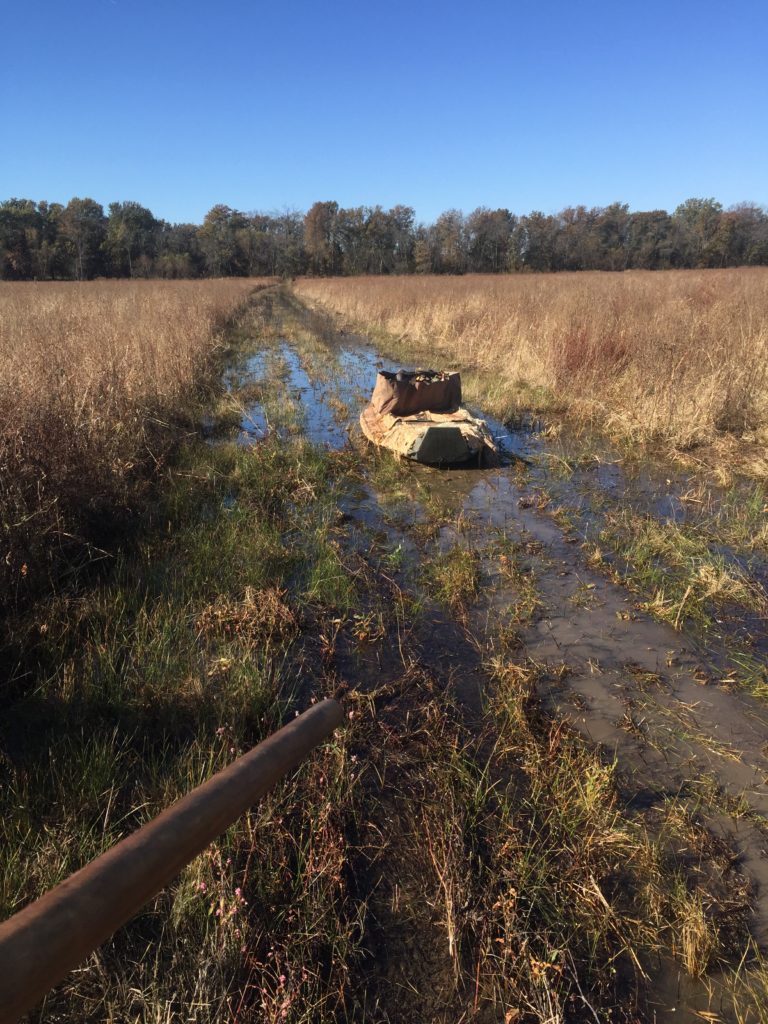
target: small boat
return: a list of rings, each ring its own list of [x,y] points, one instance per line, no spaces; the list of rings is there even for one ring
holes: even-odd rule
[[[447,465],[477,460],[479,464],[497,461],[497,447],[484,421],[474,416],[461,405],[461,382],[459,373],[429,370],[402,371],[379,371],[371,400],[361,414],[360,423],[364,435],[374,444],[387,448],[408,459],[432,465]]]

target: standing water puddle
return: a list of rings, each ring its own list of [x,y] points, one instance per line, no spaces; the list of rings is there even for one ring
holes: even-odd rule
[[[277,347],[275,356],[284,365],[281,374],[289,394],[300,406],[302,432],[314,443],[337,449],[348,443],[350,435],[350,410],[363,407],[367,382],[375,378],[377,370],[383,363],[373,348],[362,345],[338,350],[331,366],[327,367],[328,380],[309,375],[297,350],[286,341],[281,341]],[[265,435],[271,429],[264,402],[258,401],[246,406],[241,421],[240,443],[247,444]],[[263,352],[250,357],[239,373],[239,384],[266,383],[267,361]]]
[[[722,812],[700,814],[701,823],[736,851],[735,867],[749,879],[754,910],[749,926],[758,945],[768,949],[768,858],[761,820],[768,817],[768,708],[747,694],[713,684],[723,652],[704,650],[697,640],[639,612],[629,591],[587,566],[579,542],[587,531],[598,529],[605,498],[676,523],[688,516],[684,477],[673,487],[661,468],[640,467],[633,474],[609,458],[574,470],[566,446],[554,446],[530,431],[511,429],[485,418],[507,456],[507,464],[493,470],[409,468],[421,484],[445,506],[461,514],[461,529],[444,528],[437,543],[443,548],[459,543],[481,553],[501,538],[525,552],[543,611],[518,629],[524,655],[540,667],[539,697],[547,708],[616,758],[627,811],[644,813],[669,801],[688,802],[695,812],[699,794],[714,789],[722,795]],[[301,353],[285,340],[276,349],[286,388],[301,410],[301,429],[312,442],[340,449],[359,433],[358,414],[370,396],[378,368],[388,364],[366,340],[347,335],[322,352]],[[516,599],[515,589],[499,570],[498,559],[483,557],[483,597],[471,611],[469,629],[487,645]],[[659,972],[657,1019],[696,1019],[719,1008],[700,983],[681,980],[672,966]],[[414,560],[419,553],[406,527],[398,531],[384,522],[375,493],[365,488],[344,511],[361,526],[382,528]],[[581,537],[565,529],[538,507],[537,495],[543,486],[584,514]],[[248,406],[242,420],[242,443],[252,443],[271,428],[264,404]],[[246,382],[264,380],[267,355],[255,355],[240,373]],[[555,477],[549,470],[568,459],[569,473]],[[521,474],[519,458],[529,465]]]

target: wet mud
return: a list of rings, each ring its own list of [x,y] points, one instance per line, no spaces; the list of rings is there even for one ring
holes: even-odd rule
[[[636,596],[589,565],[582,542],[599,532],[607,504],[621,504],[658,519],[681,522],[697,514],[685,497],[692,487],[691,479],[662,466],[630,466],[609,449],[580,465],[577,448],[561,438],[552,443],[528,425],[515,429],[485,417],[505,456],[503,465],[493,469],[433,469],[412,465],[413,487],[392,513],[392,498],[365,481],[343,502],[344,530],[349,543],[363,549],[375,534],[383,549],[398,556],[391,573],[394,585],[405,584],[429,546],[444,552],[460,544],[479,554],[481,592],[461,624],[426,595],[420,626],[408,638],[409,659],[429,665],[472,714],[480,714],[483,703],[483,657],[492,651],[500,631],[513,631],[520,656],[536,667],[538,696],[548,715],[564,720],[616,762],[626,811],[644,816],[652,829],[655,809],[677,800],[730,852],[731,883],[739,879],[749,888],[749,929],[759,947],[768,951],[768,716],[768,705],[722,680],[728,677],[728,651],[689,632],[676,630],[639,610]],[[335,449],[352,443],[363,448],[357,420],[373,386],[377,368],[390,365],[364,337],[326,336],[328,351],[318,360],[286,337],[275,343],[288,390],[303,410],[302,430],[315,442]],[[660,964],[651,984],[656,994],[652,1011],[654,1020],[699,1020],[706,1014],[732,1015],[715,981],[704,985],[670,964]],[[404,656],[393,647],[385,666],[379,650],[340,645],[335,663],[344,678],[373,681],[403,673]],[[510,621],[510,609],[519,605],[519,588],[504,570],[500,550],[513,550],[536,587],[536,613]],[[426,493],[452,512],[455,522],[428,539],[416,528],[425,521],[417,496]],[[258,401],[243,412],[241,443],[252,443],[271,428]],[[723,546],[723,554],[758,578],[768,579],[763,557]],[[744,627],[758,658],[767,652],[765,622],[758,616]],[[243,379],[259,380],[265,372],[264,356],[256,356],[240,371]],[[562,502],[582,517],[563,526],[550,510]],[[541,503],[543,486],[557,501]],[[568,473],[552,472],[566,464]]]

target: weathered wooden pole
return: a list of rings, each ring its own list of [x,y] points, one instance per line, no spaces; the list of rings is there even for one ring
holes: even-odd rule
[[[323,700],[133,833],[0,926],[0,1024],[14,1024],[20,1017],[178,874],[180,870],[225,830],[344,720],[341,705],[333,700]]]

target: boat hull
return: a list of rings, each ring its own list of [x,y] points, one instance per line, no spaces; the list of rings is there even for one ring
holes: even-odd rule
[[[473,416],[463,407],[447,412],[421,412],[406,416],[397,416],[379,412],[370,404],[361,412],[360,423],[363,433],[372,443],[388,449],[405,458],[429,465],[446,465],[464,463],[474,459],[493,460],[497,452],[496,445],[484,421]]]

